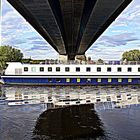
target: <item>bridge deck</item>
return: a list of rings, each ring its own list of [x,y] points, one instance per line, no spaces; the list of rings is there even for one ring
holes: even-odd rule
[[[19,12],[45,39],[58,53],[63,55],[66,54],[70,56],[74,56],[78,54],[83,55],[86,51],[98,38],[108,27],[118,16],[126,7],[132,0],[72,0],[17,0],[6,0]]]

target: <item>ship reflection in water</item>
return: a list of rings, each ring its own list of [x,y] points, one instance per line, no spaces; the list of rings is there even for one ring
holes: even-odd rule
[[[5,100],[9,106],[31,104],[47,104],[47,107],[49,107],[49,104],[54,106],[55,107],[75,105],[88,104],[95,104],[95,107],[102,109],[104,106],[106,110],[108,105],[109,108],[126,107],[130,105],[136,104],[140,104],[140,86],[122,86],[110,87],[112,86],[106,87],[101,86],[95,87],[91,86],[87,87],[20,87],[16,87],[12,86],[14,87],[3,87],[2,94],[1,98],[5,98]]]
[[[0,140],[17,140],[21,139],[28,140],[70,140],[74,139],[79,140],[89,139],[94,140],[98,139],[99,140],[127,140],[136,139],[140,137],[139,129],[140,127],[140,86],[107,86],[69,87],[41,87],[15,86],[11,86],[7,87],[1,86],[0,91]]]
[[[79,138],[83,139],[88,138],[95,138],[103,136],[104,134],[102,127],[102,124],[99,118],[94,109],[93,104],[90,104],[86,105],[78,105],[61,108],[57,108],[48,110],[42,113],[39,117],[36,124],[34,132],[34,139],[38,140],[41,139],[45,138],[50,140],[55,139],[59,140],[60,139],[68,139],[70,140]]]

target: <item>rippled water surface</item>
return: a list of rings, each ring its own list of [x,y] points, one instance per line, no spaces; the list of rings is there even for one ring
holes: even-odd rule
[[[119,86],[111,87],[103,86],[97,87],[93,86],[85,87],[49,87],[13,86],[6,87],[0,86],[0,140],[73,140],[115,140],[140,140],[140,86]],[[77,104],[72,106],[67,106],[71,104]],[[66,104],[61,104],[64,102]]]

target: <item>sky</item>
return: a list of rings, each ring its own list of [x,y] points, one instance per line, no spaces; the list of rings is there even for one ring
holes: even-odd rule
[[[134,49],[139,49],[140,51],[140,0],[133,0],[130,4],[119,16],[109,27],[98,39],[88,50],[86,53],[86,56],[89,57],[89,55],[92,59],[96,60],[100,58],[106,60],[120,60],[123,52],[126,51]],[[47,58],[54,59],[58,58],[58,54],[41,36],[16,10],[5,0],[2,0],[1,33],[1,45],[10,45],[21,50],[24,54],[24,58],[28,58],[30,57],[34,59],[45,59]]]

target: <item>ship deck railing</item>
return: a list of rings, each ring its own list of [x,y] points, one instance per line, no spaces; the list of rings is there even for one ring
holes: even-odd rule
[[[73,62],[73,60],[65,62],[63,61],[54,61],[56,60],[52,61],[50,61],[52,60],[48,61],[44,63],[40,63],[40,64],[51,65],[49,64],[54,65],[52,64],[59,65],[140,65],[140,61],[126,61],[128,62],[124,61],[107,61],[101,62],[90,60],[92,61],[81,61],[77,60],[79,61],[75,60]]]

